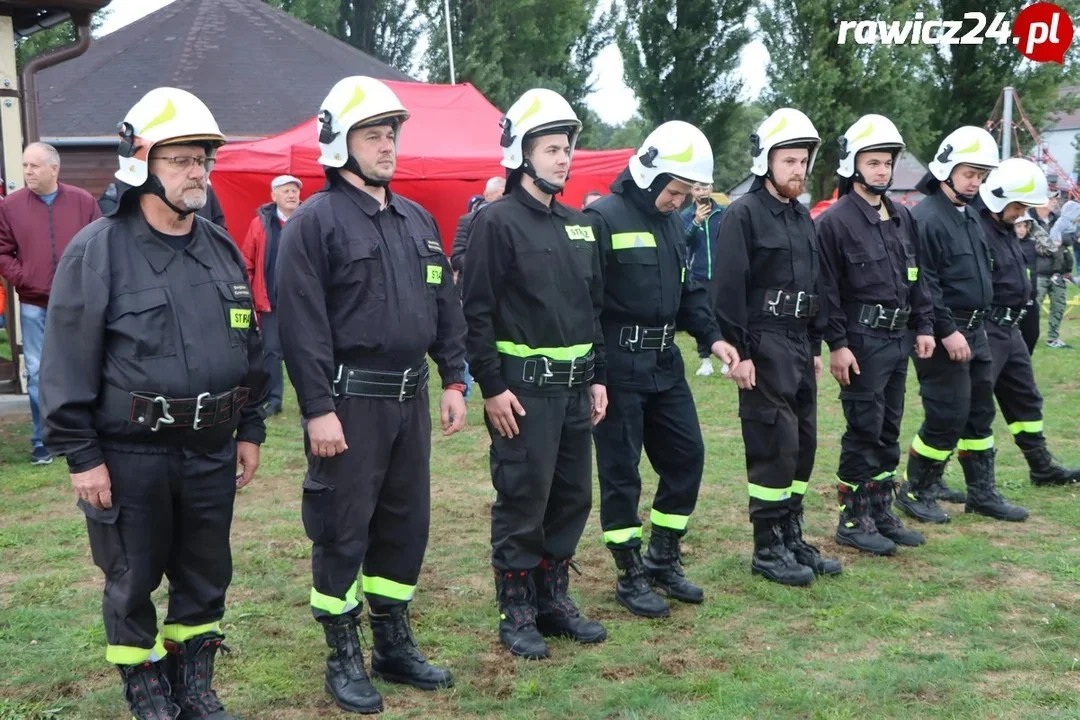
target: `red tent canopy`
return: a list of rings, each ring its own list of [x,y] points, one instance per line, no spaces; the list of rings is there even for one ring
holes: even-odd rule
[[[445,250],[449,251],[458,219],[465,213],[469,196],[482,193],[488,177],[504,175],[498,141],[501,112],[471,85],[436,85],[402,82],[387,82],[412,115],[401,130],[397,171],[391,187],[396,192],[421,204],[436,217]],[[315,118],[279,135],[252,142],[228,144],[219,151],[211,180],[223,207],[231,233],[239,240],[253,217],[258,206],[270,200],[270,181],[276,176],[288,173],[304,181],[302,195],[305,199],[325,184],[324,171],[317,161],[319,153]],[[578,207],[584,194],[594,189],[607,194],[609,184],[626,165],[632,149],[612,151],[576,151],[570,181],[560,201]]]

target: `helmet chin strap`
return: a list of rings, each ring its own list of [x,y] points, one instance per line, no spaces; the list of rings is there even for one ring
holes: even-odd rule
[[[955,195],[956,199],[965,205],[971,203],[975,198],[977,194],[966,194],[962,193],[957,189],[950,175],[950,177],[943,182],[952,190]]]
[[[871,193],[878,196],[884,196],[891,187],[892,185],[892,177],[885,185],[874,185],[869,183],[857,169],[852,178],[852,180],[860,183]]]
[[[388,187],[390,180],[381,180],[372,178],[363,171],[355,157],[350,153],[346,162],[342,169],[349,171],[361,178],[366,185],[373,187]]]
[[[553,184],[545,179],[539,177],[535,169],[529,161],[525,160],[522,165],[521,170],[533,180],[535,185],[544,193],[553,196],[564,191],[565,185],[561,187]],[[566,180],[567,182],[570,176],[568,170]]]
[[[150,175],[146,187],[148,193],[157,196],[163,203],[177,214],[180,221],[184,220],[189,216],[198,211],[195,210],[181,208],[171,202],[166,195],[165,189],[160,180],[156,175]]]

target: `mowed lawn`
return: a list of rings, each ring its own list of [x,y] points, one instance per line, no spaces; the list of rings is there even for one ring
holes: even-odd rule
[[[451,690],[429,693],[382,684],[388,718],[908,718],[1080,718],[1080,488],[1035,489],[1000,417],[995,424],[1000,488],[1032,511],[1023,524],[995,522],[947,505],[954,518],[948,526],[922,527],[929,544],[882,560],[837,547],[832,538],[836,522],[834,475],[843,422],[835,384],[826,373],[820,392],[818,460],[807,504],[809,538],[844,563],[844,574],[801,590],[782,587],[749,575],[750,531],[735,387],[726,379],[694,377],[694,346],[683,336],[681,343],[706,440],[707,463],[700,501],[685,542],[686,571],[707,590],[703,606],[675,605],[670,619],[634,620],[614,602],[614,566],[601,541],[597,500],[577,557],[583,576],[572,575],[572,592],[585,612],[608,625],[609,640],[591,648],[555,640],[550,661],[513,661],[498,643],[488,542],[491,489],[481,402],[471,402],[468,429],[453,438],[434,437],[431,539],[412,614],[419,645],[436,662],[452,668],[458,684]],[[100,573],[91,563],[82,516],[76,509],[63,463],[37,470],[28,466],[27,422],[0,423],[0,720],[127,718],[116,671],[105,663]],[[309,547],[299,519],[304,460],[295,402],[290,396],[285,415],[272,419],[257,481],[238,495],[233,535],[235,574],[224,624],[232,654],[218,661],[219,689],[229,709],[247,720],[342,718],[323,691],[324,637],[308,611]],[[1080,465],[1080,311],[1065,321],[1065,336],[1078,350],[1049,350],[1041,342],[1035,358],[1053,451]],[[922,415],[912,371],[902,440],[909,443]],[[642,516],[646,518],[656,477],[645,461]],[[962,487],[959,468],[952,464],[948,480]]]

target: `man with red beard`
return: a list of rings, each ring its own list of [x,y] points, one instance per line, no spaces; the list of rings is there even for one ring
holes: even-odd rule
[[[726,258],[713,275],[720,323],[729,328],[741,360],[731,373],[740,390],[739,407],[747,464],[750,517],[754,528],[753,573],[786,585],[808,585],[816,574],[835,575],[843,571],[838,561],[826,559],[802,539],[802,504],[816,453],[816,384],[822,370],[820,351],[824,318],[819,311],[820,263],[816,231],[806,208],[798,202],[821,141],[811,121],[799,110],[783,107],[768,117],[751,137],[752,173],[757,176],[749,192],[726,209],[718,234],[720,256]]]

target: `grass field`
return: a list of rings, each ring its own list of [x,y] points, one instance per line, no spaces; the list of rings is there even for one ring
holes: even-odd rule
[[[684,548],[688,574],[707,589],[702,606],[675,605],[671,618],[655,621],[632,619],[614,602],[614,567],[601,541],[597,501],[577,558],[585,575],[572,577],[572,591],[585,611],[608,626],[609,641],[588,649],[556,640],[548,662],[513,661],[498,645],[488,546],[491,490],[480,402],[472,401],[466,432],[433,441],[433,521],[427,558],[412,614],[421,649],[456,673],[457,687],[433,694],[383,685],[388,718],[972,718],[1080,718],[1080,507],[1077,488],[1033,489],[1020,455],[998,418],[999,483],[1006,495],[1032,509],[1024,524],[999,523],[949,506],[954,518],[949,526],[922,527],[929,544],[884,560],[861,556],[832,542],[836,519],[833,483],[842,420],[835,383],[826,375],[821,388],[818,461],[807,503],[808,533],[826,554],[843,560],[844,574],[803,589],[785,588],[751,577],[744,465],[734,386],[725,380],[691,377],[708,451],[704,485]],[[104,662],[100,574],[90,561],[84,524],[74,502],[62,462],[39,470],[28,467],[27,423],[0,423],[0,720],[126,718],[116,672]],[[272,420],[259,476],[238,496],[233,536],[235,574],[224,624],[233,653],[218,662],[219,688],[228,708],[247,720],[303,720],[341,717],[322,690],[324,639],[308,610],[309,546],[300,524],[300,487],[304,466],[295,402],[290,398],[287,413]],[[1080,349],[1053,351],[1041,345],[1035,356],[1052,448],[1063,459],[1080,464]],[[908,442],[922,417],[912,373],[903,437]],[[1064,338],[1080,347],[1079,315],[1066,321]],[[644,518],[657,477],[645,463]],[[691,344],[680,342],[691,373],[696,366]],[[962,487],[958,468],[950,466],[951,484]]]

